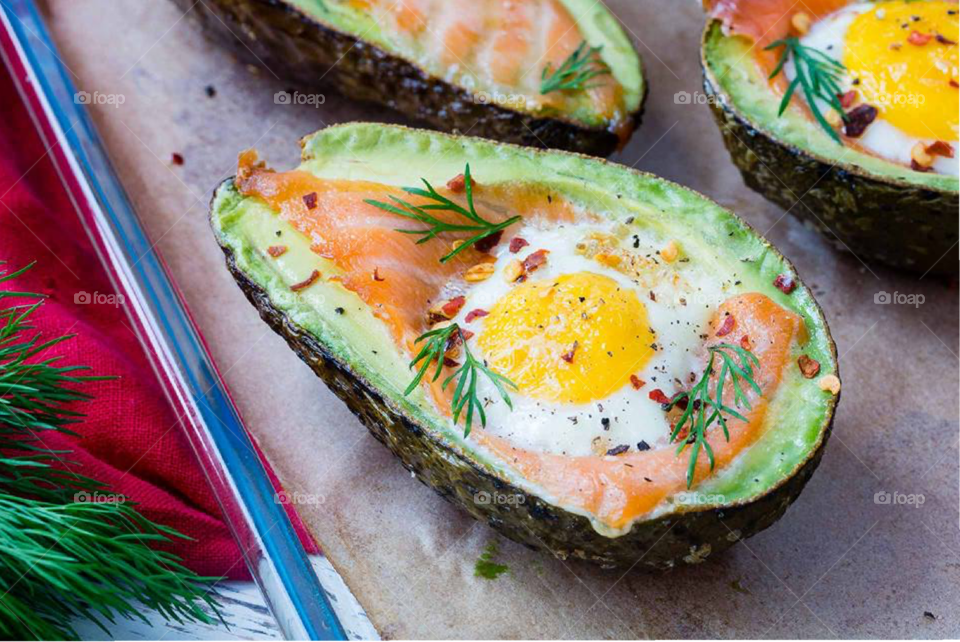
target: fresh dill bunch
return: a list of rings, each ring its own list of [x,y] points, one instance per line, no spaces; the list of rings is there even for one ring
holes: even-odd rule
[[[750,411],[751,407],[743,383],[759,395],[763,394],[753,377],[753,366],[760,367],[757,358],[749,351],[739,346],[723,343],[708,348],[709,356],[708,362],[701,377],[690,391],[677,394],[664,406],[667,411],[681,403],[685,403],[684,409],[671,434],[670,441],[675,443],[685,426],[689,428],[689,434],[683,438],[677,449],[677,456],[689,446],[691,450],[686,480],[688,489],[692,486],[698,458],[701,450],[706,452],[712,471],[714,467],[714,454],[706,438],[708,429],[715,421],[722,429],[725,437],[729,442],[729,434],[725,414],[745,422],[746,418],[736,409],[743,408]],[[724,404],[723,389],[728,380],[733,387],[735,408]],[[711,383],[714,373],[717,377],[713,396],[711,396]],[[718,374],[714,365],[718,359],[722,364]]]
[[[833,140],[840,144],[840,137],[826,119],[817,103],[817,99],[824,101],[845,119],[845,113],[838,97],[843,93],[840,87],[840,80],[846,68],[842,63],[815,48],[802,45],[797,37],[788,37],[772,43],[764,49],[769,50],[784,47],[777,65],[769,77],[772,81],[783,69],[788,59],[792,59],[796,75],[789,85],[780,103],[778,115],[783,115],[798,85],[802,88],[807,104],[817,121]]]
[[[542,96],[555,91],[588,89],[597,85],[587,84],[591,79],[603,75],[610,75],[610,69],[604,62],[594,57],[602,50],[602,46],[588,47],[588,43],[584,40],[556,69],[551,69],[551,65],[547,64],[542,71],[540,92]]]
[[[103,483],[70,471],[69,451],[51,449],[43,443],[44,433],[78,434],[72,429],[84,416],[66,405],[89,400],[91,396],[78,388],[90,382],[110,378],[80,375],[86,366],[59,366],[60,356],[46,356],[50,348],[72,337],[65,336],[43,341],[30,320],[43,301],[42,295],[0,289],[0,639],[52,639],[77,638],[69,619],[87,617],[108,633],[105,624],[115,622],[117,616],[147,620],[140,611],[153,608],[170,620],[210,622],[217,609],[206,583],[218,579],[199,576],[182,566],[176,556],[150,547],[184,536],[167,527],[149,521],[121,496],[107,496]],[[33,266],[10,273],[0,271],[0,284],[10,281]],[[10,300],[27,300],[20,305]]]

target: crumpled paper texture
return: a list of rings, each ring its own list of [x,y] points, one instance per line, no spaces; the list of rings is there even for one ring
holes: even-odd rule
[[[615,160],[693,187],[739,213],[784,252],[819,297],[838,346],[844,390],[832,437],[822,464],[800,499],[776,525],[708,563],[660,575],[602,570],[579,563],[565,563],[522,548],[462,514],[412,478],[260,320],[227,273],[206,219],[212,188],[233,173],[237,151],[255,146],[273,167],[287,168],[298,162],[298,138],[320,127],[350,120],[406,121],[396,114],[327,94],[323,105],[276,105],[273,96],[289,86],[266,69],[252,70],[204,38],[191,18],[167,2],[126,0],[48,0],[45,13],[75,82],[83,91],[124,96],[122,104],[93,104],[93,113],[129,193],[185,295],[247,423],[291,494],[301,493],[300,513],[385,638],[452,638],[957,637],[960,633],[960,539],[958,535],[958,299],[956,283],[896,273],[833,250],[823,239],[745,187],[727,155],[702,94],[698,46],[703,17],[696,1],[615,0],[608,3],[634,36],[652,89],[641,128]],[[498,561],[511,569],[494,581],[474,577],[474,562],[489,542],[499,542]],[[923,295],[920,306],[874,303],[879,292]],[[876,493],[923,495],[922,506],[877,503]],[[182,154],[183,165],[172,163],[172,153]]]

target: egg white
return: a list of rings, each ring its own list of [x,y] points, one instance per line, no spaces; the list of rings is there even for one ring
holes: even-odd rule
[[[549,230],[530,223],[517,233],[530,243],[516,254],[509,252],[509,242],[500,243],[494,251],[496,261],[494,275],[481,283],[467,284],[465,305],[453,320],[475,334],[466,342],[473,355],[484,359],[478,340],[483,330],[484,316],[464,322],[470,311],[478,308],[488,311],[516,285],[505,281],[503,270],[513,259],[521,259],[540,248],[550,251],[546,265],[529,275],[529,281],[554,279],[565,274],[591,272],[609,277],[626,289],[632,289],[646,308],[657,348],[649,362],[635,374],[646,384],[637,391],[629,382],[594,402],[577,405],[549,402],[524,396],[521,391],[511,391],[513,411],[502,401],[492,384],[484,378],[480,378],[479,391],[487,416],[486,431],[508,440],[518,447],[540,452],[578,456],[596,454],[599,442],[606,449],[628,444],[632,453],[643,442],[652,449],[669,444],[670,426],[660,404],[649,399],[649,391],[660,387],[668,396],[689,384],[691,375],[703,369],[703,337],[712,313],[726,297],[719,279],[685,261],[668,266],[659,260],[661,279],[650,288],[644,287],[627,275],[577,253],[576,244],[595,231],[613,233],[614,223],[568,223]],[[631,230],[621,242],[622,248],[644,256],[657,258],[656,252],[669,240],[649,231]],[[674,273],[682,275],[674,284]]]
[[[808,33],[800,39],[802,45],[814,48],[838,60],[843,57],[847,33],[853,20],[859,15],[873,9],[875,5],[867,1],[846,6],[814,23]],[[908,165],[911,161],[911,150],[918,141],[928,145],[935,143],[935,139],[923,139],[907,134],[885,120],[881,113],[857,140],[859,145],[884,159]],[[934,172],[947,175],[960,176],[960,156],[955,154],[955,158],[934,157],[932,168]],[[787,78],[792,81],[797,75],[791,59],[783,68]],[[832,108],[824,101],[817,99],[817,104],[821,112],[825,113]],[[847,78],[841,85],[849,89],[851,79]],[[958,141],[944,141],[950,143],[954,149],[958,149]],[[798,90],[795,94],[806,100],[802,91]]]

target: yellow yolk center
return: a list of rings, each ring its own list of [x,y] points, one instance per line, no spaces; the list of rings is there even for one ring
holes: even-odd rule
[[[852,77],[861,79],[857,87],[864,102],[877,107],[882,118],[905,133],[919,138],[952,141],[958,140],[958,89],[950,84],[958,78],[958,44],[958,28],[957,4],[952,2],[898,2],[878,2],[876,7],[855,18],[847,31],[843,62]]]
[[[484,320],[484,328],[478,339],[483,356],[494,370],[511,379],[523,395],[550,401],[570,403],[584,403],[605,398],[611,393],[629,383],[631,375],[641,370],[653,354],[654,334],[649,326],[646,309],[634,291],[622,288],[613,278],[588,272],[562,275],[557,279],[523,283],[499,300]]]

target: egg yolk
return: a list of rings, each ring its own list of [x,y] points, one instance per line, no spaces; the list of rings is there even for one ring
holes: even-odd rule
[[[958,89],[950,84],[958,80],[958,23],[956,3],[939,1],[921,2],[878,2],[876,7],[855,18],[847,31],[843,62],[852,77],[861,80],[856,87],[865,103],[875,106],[883,119],[907,134],[920,138],[953,141],[958,140]]]
[[[512,380],[523,395],[548,401],[579,404],[602,399],[628,383],[631,375],[641,370],[653,354],[654,334],[649,326],[646,309],[634,291],[621,287],[613,278],[589,272],[562,275],[556,279],[522,283],[497,302],[484,320],[484,328],[477,341],[483,356],[491,368]]]

